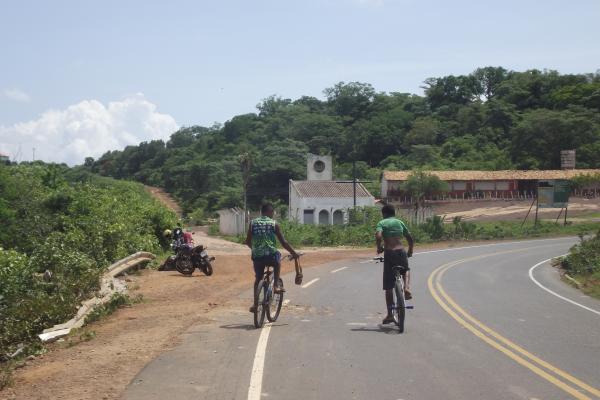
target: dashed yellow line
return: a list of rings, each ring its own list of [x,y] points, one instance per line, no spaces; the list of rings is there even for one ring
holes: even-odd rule
[[[510,358],[571,395],[577,399],[584,400],[592,399],[576,388],[560,380],[556,376],[560,377],[583,390],[600,398],[600,391],[534,355],[515,343],[504,337],[479,321],[468,313],[461,307],[446,293],[441,285],[441,278],[448,269],[463,263],[497,255],[530,250],[531,248],[520,249],[498,252],[467,258],[442,265],[432,272],[428,279],[428,286],[431,294],[438,304],[453,318],[460,324],[486,343],[498,350]]]

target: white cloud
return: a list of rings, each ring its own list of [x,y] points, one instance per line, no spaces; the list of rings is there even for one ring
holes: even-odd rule
[[[28,102],[31,100],[30,96],[26,93],[18,89],[14,88],[12,89],[7,89],[3,90],[3,93],[6,98],[19,102]]]
[[[128,145],[135,145],[141,142],[156,139],[166,139],[179,127],[171,115],[158,113],[156,105],[146,100],[143,94],[138,94],[105,105],[96,100],[86,100],[70,106],[63,110],[50,110],[43,113],[38,119],[9,126],[0,126],[0,152],[15,154],[20,147],[25,154],[30,154],[30,150],[35,147],[36,159],[54,162],[65,162],[70,165],[82,164],[87,155],[96,158],[109,150],[119,150]],[[24,160],[29,158],[23,155]]]

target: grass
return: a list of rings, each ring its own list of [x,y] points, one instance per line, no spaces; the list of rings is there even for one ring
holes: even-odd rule
[[[133,297],[123,293],[115,293],[108,302],[100,306],[95,308],[91,313],[86,316],[85,321],[86,325],[99,320],[115,312],[117,309],[133,305],[142,301],[142,296],[138,295]]]
[[[585,294],[600,300],[600,272],[597,272],[590,275],[576,275],[571,277],[580,283],[579,289],[585,293]]]

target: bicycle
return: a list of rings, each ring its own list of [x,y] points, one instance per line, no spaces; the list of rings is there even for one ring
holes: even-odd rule
[[[411,309],[414,307],[406,304],[404,285],[404,280],[401,276],[407,272],[406,267],[398,266],[392,266],[395,278],[395,283],[393,293],[392,313],[394,322],[398,327],[400,333],[404,333],[405,315],[406,309]],[[384,257],[381,256],[375,257],[372,259],[379,262],[384,262]]]
[[[276,293],[274,290],[274,280],[272,279],[273,269],[273,265],[267,265],[266,264],[262,282],[255,288],[254,301],[254,324],[256,328],[261,328],[264,324],[265,315],[269,322],[275,322],[279,315],[283,304],[284,292]],[[283,282],[281,278],[279,278],[279,286],[283,288]],[[284,257],[290,260],[294,258],[290,255]]]

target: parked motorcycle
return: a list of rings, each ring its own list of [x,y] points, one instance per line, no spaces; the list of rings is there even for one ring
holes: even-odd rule
[[[204,246],[200,245],[192,248],[191,246],[176,241],[171,245],[176,254],[169,257],[159,269],[160,271],[172,270],[176,270],[184,275],[192,275],[195,269],[197,268],[202,271],[205,275],[209,276],[213,274],[213,268],[211,262],[215,260],[215,257],[209,256]]]

